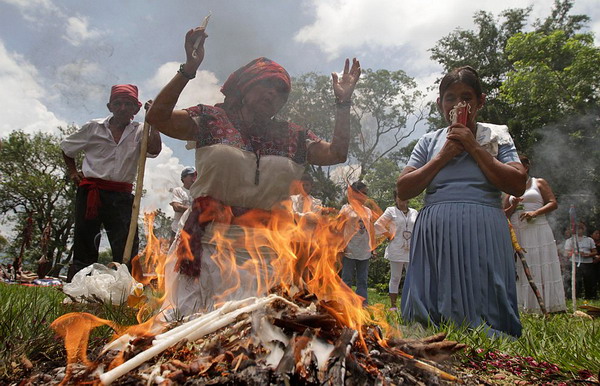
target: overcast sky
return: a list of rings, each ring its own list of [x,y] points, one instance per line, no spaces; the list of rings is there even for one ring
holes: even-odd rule
[[[441,38],[456,28],[471,29],[473,12],[482,9],[496,14],[505,9],[533,5],[532,19],[549,15],[553,0],[429,0],[265,0],[243,1],[159,0],[95,1],[67,0],[0,0],[0,103],[2,113],[0,136],[4,137],[14,129],[54,131],[58,125],[74,124],[80,126],[90,119],[108,116],[106,105],[111,85],[119,83],[132,83],[140,86],[140,100],[150,99],[169,81],[184,58],[183,41],[186,30],[198,25],[209,11],[213,13],[207,30],[206,55],[197,77],[182,94],[178,106],[185,107],[200,103],[212,104],[222,99],[219,88],[229,74],[242,65],[259,56],[266,56],[280,63],[294,76],[313,71],[325,74],[341,70],[344,57],[358,57],[363,68],[396,70],[401,69],[416,79],[423,88],[431,85],[440,75],[441,68],[430,59],[428,50]],[[148,193],[142,206],[151,209],[159,207],[170,213],[168,189],[180,184],[179,173],[183,166],[193,164],[193,152],[185,150],[182,142],[165,138],[162,155],[148,163],[145,184]],[[600,35],[600,9],[598,0],[576,0],[573,12],[591,16],[590,29],[595,33],[597,46]],[[140,112],[135,120],[144,120]]]

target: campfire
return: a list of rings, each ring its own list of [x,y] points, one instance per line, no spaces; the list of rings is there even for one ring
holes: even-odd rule
[[[227,267],[227,281],[238,286],[218,295],[214,307],[185,318],[176,318],[176,311],[163,306],[154,310],[154,316],[136,326],[125,328],[87,313],[75,313],[64,315],[53,322],[52,327],[64,338],[68,362],[66,367],[55,369],[52,375],[40,375],[29,381],[70,384],[89,383],[112,384],[333,384],[421,384],[439,383],[443,380],[459,382],[456,377],[441,369],[439,362],[464,348],[463,344],[445,340],[444,333],[420,340],[404,339],[399,330],[388,324],[382,306],[363,308],[361,299],[338,276],[338,255],[345,245],[342,229],[344,220],[335,216],[316,216],[295,221],[286,208],[272,213],[268,219],[250,214],[238,220],[253,232],[237,240],[228,238],[228,226],[216,227],[212,241],[220,252],[212,257],[223,271]],[[163,271],[169,257],[161,252],[160,242],[152,236],[152,229],[149,225],[148,245],[143,258],[146,272],[151,269],[157,272],[159,289],[164,290]],[[101,325],[108,325],[116,331],[115,337],[93,361],[87,358],[87,343],[91,329]],[[243,273],[255,275],[254,295],[240,297]],[[241,265],[236,261],[232,246],[241,242],[252,258]],[[148,309],[141,308],[140,315],[148,315]],[[134,276],[142,280],[141,274],[134,269]]]

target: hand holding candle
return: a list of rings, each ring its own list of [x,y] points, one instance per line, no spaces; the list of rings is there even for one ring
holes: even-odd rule
[[[469,104],[463,101],[453,107],[453,108],[450,112],[450,117],[452,124],[458,123],[466,126],[471,109]]]
[[[195,42],[193,46],[192,56],[196,59],[198,58],[198,54],[197,52],[198,48],[204,39],[204,36],[200,36]],[[205,30],[207,26],[212,13],[210,11],[209,13],[204,19],[200,26],[200,28],[204,29]]]

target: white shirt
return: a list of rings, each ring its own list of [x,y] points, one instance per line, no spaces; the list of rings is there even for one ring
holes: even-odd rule
[[[595,244],[593,239],[586,236],[578,237],[579,253],[589,254],[593,248],[595,250]],[[574,250],[573,243],[574,239],[575,238],[571,237],[565,241],[565,252],[569,253]],[[576,256],[575,263],[593,263],[593,257],[588,257],[582,258],[577,255],[577,251],[574,251]]]
[[[415,209],[408,208],[407,215],[395,206],[387,208],[380,218],[375,223],[375,229],[377,236],[387,232],[394,236],[386,248],[384,257],[389,260],[395,262],[409,262],[410,243],[414,226],[418,213]]]
[[[297,214],[301,216],[307,213],[315,213],[320,214],[322,207],[322,201],[310,195],[305,196],[301,194],[297,195],[293,195],[290,197],[292,201],[292,210]]]
[[[344,228],[344,238],[349,240],[345,250],[345,255],[347,258],[359,260],[368,260],[371,256],[371,251],[369,230],[372,219],[372,211],[368,208],[364,206],[362,207],[365,212],[367,218],[363,220],[359,214],[349,204],[345,204],[340,210],[340,214],[349,217]],[[364,223],[368,221],[368,225]]]
[[[177,187],[172,190],[172,198],[171,203],[178,203],[186,206],[190,208],[193,201],[189,190],[182,187]],[[172,223],[171,228],[174,232],[177,232],[179,228],[179,222],[184,212],[175,211],[174,214]]]
[[[143,125],[134,121],[127,125],[118,143],[116,143],[109,128],[109,119],[113,116],[111,115],[103,119],[94,119],[83,125],[81,129],[64,139],[60,146],[63,151],[68,157],[75,158],[79,152],[84,151],[82,170],[85,177],[98,178],[111,181],[133,183],[136,177],[137,165],[143,133]],[[152,158],[158,156],[151,154],[147,155]]]

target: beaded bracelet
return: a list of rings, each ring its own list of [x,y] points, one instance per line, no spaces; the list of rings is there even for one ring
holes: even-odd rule
[[[184,71],[184,66],[183,62],[180,66],[178,71],[177,72],[181,74],[184,77],[189,80],[191,80],[195,78],[196,76],[196,74],[191,75]]]

